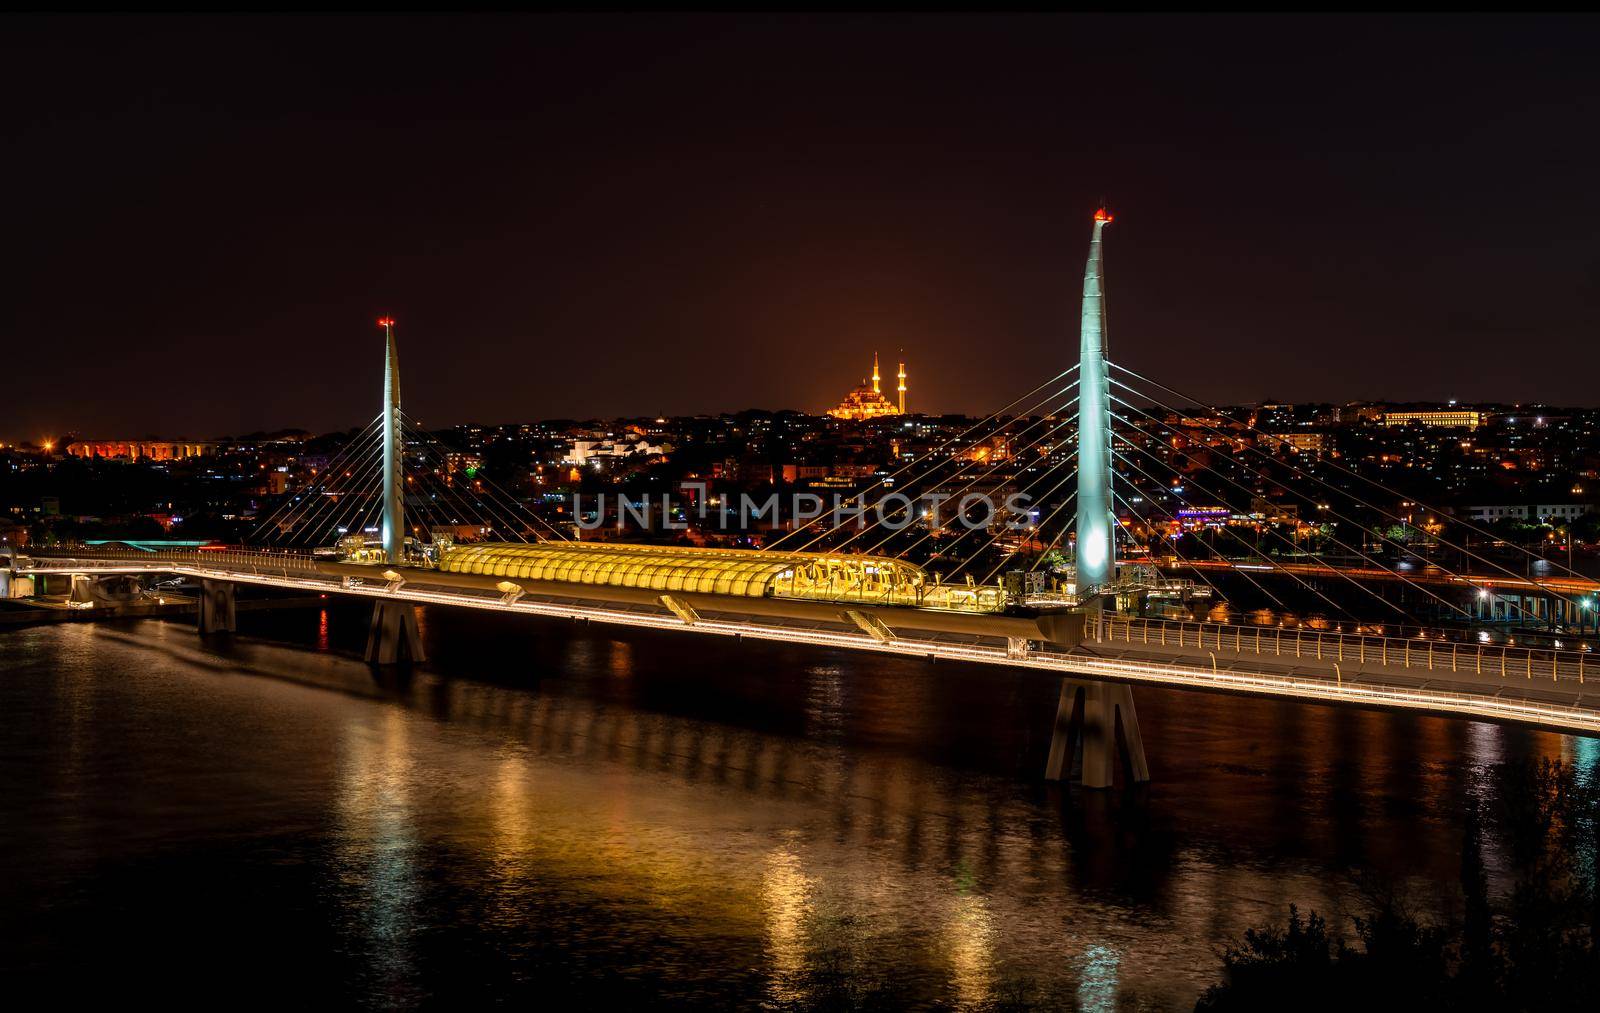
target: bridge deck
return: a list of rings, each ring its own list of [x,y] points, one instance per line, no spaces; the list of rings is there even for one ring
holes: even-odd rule
[[[168,573],[277,588],[526,614],[555,618],[1026,668],[1057,675],[1283,697],[1318,702],[1406,709],[1527,724],[1587,734],[1600,734],[1600,699],[1588,691],[1594,667],[1582,653],[1337,634],[1327,632],[1106,617],[1090,626],[1082,642],[1067,649],[1050,645],[1037,622],[1025,618],[951,614],[928,615],[926,611],[881,606],[872,613],[895,634],[886,640],[869,635],[840,610],[845,606],[808,603],[811,611],[796,611],[797,604],[697,595],[690,620],[649,594],[604,598],[591,586],[522,581],[515,596],[479,576],[482,587],[435,571],[396,569],[399,580],[388,580],[375,568],[249,553],[196,553],[177,558],[35,558],[18,560],[18,573]]]

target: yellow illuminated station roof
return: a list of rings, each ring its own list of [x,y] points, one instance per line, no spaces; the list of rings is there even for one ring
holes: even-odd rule
[[[857,596],[891,598],[914,592],[924,584],[925,575],[919,566],[880,556],[597,543],[566,542],[524,544],[486,543],[455,546],[443,552],[439,566],[445,572],[488,575],[517,579],[569,582],[655,590],[712,593],[746,597],[781,596],[836,599]]]

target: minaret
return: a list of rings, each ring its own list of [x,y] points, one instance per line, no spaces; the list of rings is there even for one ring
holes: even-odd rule
[[[1095,215],[1084,279],[1080,338],[1076,582],[1079,595],[1111,584],[1115,576],[1115,564],[1110,479],[1110,433],[1105,346],[1106,325],[1102,276],[1102,230],[1113,218],[1103,207]]]
[[[874,393],[881,393],[880,384],[881,379],[879,369],[878,353],[874,351],[874,366],[872,376],[872,380]]]
[[[382,489],[383,503],[381,537],[385,560],[392,565],[403,562],[406,529],[404,524],[400,401],[400,388],[396,345],[393,334],[394,318],[385,316],[377,321],[386,333],[383,422],[383,462]]]
[[[899,411],[903,415],[906,411],[907,375],[904,362],[899,362],[898,377]]]

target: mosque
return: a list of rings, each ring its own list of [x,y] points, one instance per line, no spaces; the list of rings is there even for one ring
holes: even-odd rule
[[[828,411],[827,415],[842,419],[861,421],[906,413],[907,375],[904,362],[899,363],[898,378],[898,406],[882,394],[878,355],[875,351],[870,387],[864,379],[861,385],[848,393],[838,406]]]

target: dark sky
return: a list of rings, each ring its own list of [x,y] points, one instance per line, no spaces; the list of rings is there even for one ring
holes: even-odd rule
[[[363,422],[379,409],[382,312],[398,317],[408,408],[427,424],[770,407],[826,409],[867,370],[871,349],[910,360],[914,409],[985,413],[1075,359],[1081,276],[1091,213],[1103,193],[1118,213],[1106,247],[1112,358],[1216,401],[1478,398],[1600,405],[1600,21],[1551,19],[791,18],[432,19],[7,19],[0,28],[0,183],[5,186],[0,435],[207,436],[286,426],[322,428]]]

